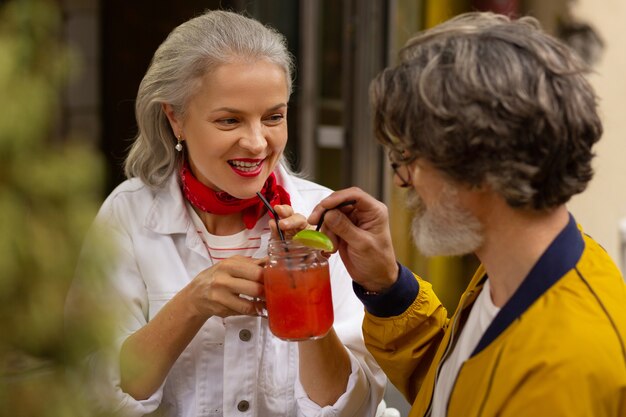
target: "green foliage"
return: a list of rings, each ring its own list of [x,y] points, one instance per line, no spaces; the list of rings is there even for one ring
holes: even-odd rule
[[[74,308],[64,320],[66,296],[73,277],[83,239],[99,205],[104,173],[102,158],[85,143],[57,137],[55,128],[60,116],[60,94],[77,63],[76,58],[60,39],[61,17],[55,1],[13,0],[0,3],[0,88],[3,104],[0,114],[0,333],[0,415],[49,417],[88,416],[100,415],[78,393],[82,384],[88,383],[81,375],[81,362],[87,353],[108,343],[112,332],[111,315],[96,295],[103,282],[104,261],[110,252],[103,232],[103,245],[82,259],[82,270],[89,278],[75,294]]]

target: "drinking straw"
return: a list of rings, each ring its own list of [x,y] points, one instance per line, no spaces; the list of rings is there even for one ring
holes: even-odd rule
[[[324,210],[320,218],[320,220],[316,227],[316,231],[320,230],[326,214],[329,210],[332,210],[340,208],[345,206],[352,205],[356,204],[356,200],[349,200],[339,204],[334,207]]]
[[[273,215],[279,235],[282,241],[286,241],[283,233],[278,224],[279,220],[279,218],[277,214],[270,204],[263,195],[259,192],[256,192],[257,195],[261,200],[270,213]]]

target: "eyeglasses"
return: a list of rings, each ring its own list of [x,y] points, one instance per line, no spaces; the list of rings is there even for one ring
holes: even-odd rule
[[[401,147],[401,140],[384,124],[382,128],[387,139],[391,146],[388,149],[388,158],[390,162],[390,165],[394,173],[401,181],[400,188],[407,188],[412,186],[411,170],[407,166],[416,158],[408,153],[403,149]],[[400,169],[401,165],[407,167],[406,171],[407,171],[408,178],[406,178],[400,174]]]
[[[400,188],[407,188],[412,186],[411,170],[407,168],[411,161],[412,163],[412,158],[403,158],[401,161],[400,158],[394,157],[394,155],[401,155],[402,153],[395,152],[389,150],[388,157],[390,161],[390,165],[394,173],[401,181]],[[403,166],[407,167],[406,170],[408,177],[405,178],[400,172],[400,168]]]
[[[408,180],[400,174],[399,170],[401,166],[402,165],[392,162],[390,165],[396,176],[401,179],[401,184],[398,186],[402,188],[407,188],[411,186],[412,184],[410,170],[407,169],[408,176]]]

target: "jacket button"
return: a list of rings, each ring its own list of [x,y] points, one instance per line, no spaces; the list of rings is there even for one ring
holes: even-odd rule
[[[250,340],[252,336],[252,335],[249,329],[244,329],[239,332],[239,336],[240,340],[246,342]]]
[[[237,409],[241,412],[247,412],[250,406],[249,402],[245,400],[241,400],[237,405]]]

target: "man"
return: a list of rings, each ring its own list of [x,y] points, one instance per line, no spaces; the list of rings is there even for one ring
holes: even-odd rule
[[[358,188],[340,190],[321,202],[308,219],[317,224],[323,211],[351,198],[357,204],[327,213],[323,229],[334,241],[367,311],[363,325],[367,346],[394,384],[413,405],[410,416],[547,416],[626,416],[626,289],[622,276],[605,251],[579,228],[565,206],[570,197],[584,190],[592,175],[592,146],[602,134],[594,92],[583,76],[584,66],[569,49],[540,30],[535,19],[525,17],[516,21],[492,14],[470,13],[451,20],[412,38],[401,52],[399,64],[380,73],[371,86],[375,133],[390,154],[396,185],[410,188],[409,206],[416,212],[411,232],[418,247],[425,255],[476,254],[481,263],[451,319],[428,284],[395,261],[385,206]]]

